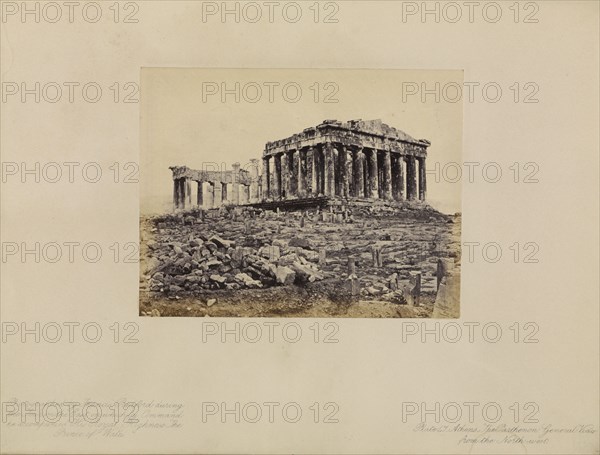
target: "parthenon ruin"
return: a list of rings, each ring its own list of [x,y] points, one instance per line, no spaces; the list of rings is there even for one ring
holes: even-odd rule
[[[247,169],[240,169],[239,163],[234,164],[232,171],[196,171],[183,166],[171,167],[174,183],[173,199],[175,208],[184,208],[191,203],[191,181],[199,182],[196,203],[199,207],[212,208],[227,203],[238,205],[300,201],[309,201],[316,198],[351,200],[424,201],[426,196],[426,170],[425,163],[429,141],[422,139],[417,140],[403,132],[377,120],[351,120],[347,122],[326,120],[315,127],[308,128],[287,138],[267,143],[262,158],[262,173],[258,167],[258,160],[252,159]]]

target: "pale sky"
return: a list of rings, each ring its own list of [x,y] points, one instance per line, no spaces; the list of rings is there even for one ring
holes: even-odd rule
[[[283,69],[223,69],[143,68],[141,78],[141,181],[141,213],[159,212],[170,209],[172,201],[172,180],[169,165],[184,165],[199,169],[207,162],[219,163],[228,170],[235,161],[245,165],[253,158],[261,158],[266,142],[284,138],[329,119],[344,121],[355,119],[379,119],[417,139],[428,139],[433,144],[428,148],[427,169],[434,170],[436,160],[442,168],[448,162],[462,163],[462,102],[453,103],[442,100],[438,104],[432,94],[423,103],[420,94],[402,97],[407,83],[426,84],[427,89],[433,89],[437,81],[441,85],[463,82],[463,71],[401,70]],[[427,199],[432,206],[448,214],[460,211],[461,183],[439,182],[429,173]],[[221,97],[222,83],[231,94]],[[237,83],[239,99],[235,100]],[[323,102],[327,98],[338,103]]]

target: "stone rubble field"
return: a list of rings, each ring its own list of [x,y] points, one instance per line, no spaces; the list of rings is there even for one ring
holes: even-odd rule
[[[351,208],[352,213],[342,209],[276,212],[231,207],[206,211],[195,210],[162,216],[141,218],[140,314],[151,316],[258,316],[331,317],[432,317],[441,276],[451,274],[459,283],[460,269],[460,215],[444,215],[426,205],[395,207],[383,205]],[[458,295],[451,295],[450,306],[457,306]],[[451,313],[440,311],[436,317],[453,317]],[[459,293],[459,286],[452,285],[453,293]],[[447,288],[438,294],[453,294]]]

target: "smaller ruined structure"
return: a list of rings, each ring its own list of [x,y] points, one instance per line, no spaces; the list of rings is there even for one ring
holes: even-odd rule
[[[198,207],[209,208],[218,207],[228,202],[235,205],[242,205],[259,201],[259,180],[258,160],[254,159],[250,161],[250,170],[240,169],[240,163],[232,164],[233,169],[228,171],[204,171],[191,169],[186,166],[170,166],[173,178],[173,203],[175,209],[181,208],[192,207],[192,181],[197,183],[197,198],[195,203]]]

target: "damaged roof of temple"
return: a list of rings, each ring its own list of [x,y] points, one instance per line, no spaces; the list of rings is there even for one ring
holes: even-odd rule
[[[315,127],[310,127],[305,129],[300,133],[295,134],[287,138],[269,142],[266,143],[266,152],[274,148],[293,144],[320,136],[332,133],[345,135],[350,142],[356,137],[367,135],[381,139],[396,142],[401,142],[427,148],[431,143],[425,139],[416,139],[404,132],[387,124],[383,123],[380,119],[370,120],[357,119],[344,122],[336,120],[325,120],[320,124]]]

